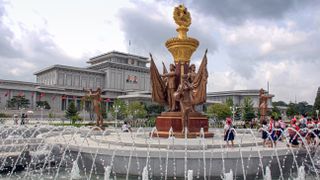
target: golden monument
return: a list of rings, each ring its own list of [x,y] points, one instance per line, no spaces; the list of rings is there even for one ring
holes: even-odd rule
[[[168,133],[171,127],[176,137],[183,137],[186,132],[188,137],[195,137],[200,134],[200,129],[203,128],[207,138],[214,135],[208,132],[208,118],[195,110],[194,106],[206,102],[206,87],[208,75],[207,68],[207,49],[205,53],[198,71],[196,73],[196,68],[194,64],[190,64],[190,58],[199,45],[199,41],[193,38],[187,36],[188,28],[191,24],[191,17],[190,13],[184,5],[180,5],[174,8],[173,18],[178,26],[177,28],[178,36],[167,40],[165,44],[172,55],[175,63],[170,65],[169,73],[163,63],[163,75],[160,74],[154,62],[152,55],[150,54],[151,61],[150,70],[152,90],[152,100],[164,105],[168,105],[168,112],[163,112],[156,120],[156,127],[158,131],[158,135],[162,137],[168,137]]]

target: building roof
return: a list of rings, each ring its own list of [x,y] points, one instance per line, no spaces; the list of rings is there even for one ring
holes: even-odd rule
[[[72,66],[63,65],[55,64],[57,65],[53,65],[45,68],[34,73],[34,75],[38,75],[43,73],[47,71],[49,71],[55,69],[63,69],[77,71],[81,71],[91,73],[104,74],[104,72],[98,70],[94,70],[85,68],[76,67]]]
[[[116,62],[111,62],[107,61],[105,62],[100,62],[96,64],[94,64],[86,68],[91,69],[102,69],[100,70],[107,68],[107,67],[110,68],[110,67],[115,68],[127,69],[135,71],[138,71],[149,72],[150,69],[147,67],[138,66],[134,65],[125,64]]]
[[[208,91],[207,96],[227,96],[244,95],[259,95],[259,93],[260,89],[252,89],[250,90],[241,90],[225,91],[209,92]],[[273,97],[275,96],[273,94],[269,94]],[[267,94],[267,91],[266,92]]]
[[[149,62],[147,57],[145,57],[137,55],[126,53],[121,52],[117,51],[113,51],[106,53],[90,58],[88,62],[87,60],[87,63],[94,64],[102,61],[106,58],[113,57],[118,57],[137,59],[144,62]]]

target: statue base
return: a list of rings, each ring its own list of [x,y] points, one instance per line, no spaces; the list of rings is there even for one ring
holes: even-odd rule
[[[173,132],[173,136],[177,137],[178,138],[184,138],[186,134],[182,132],[184,127],[182,126],[181,112],[162,112],[161,115],[156,118],[156,124],[157,132],[154,132],[152,136],[155,137],[160,136],[158,137],[163,137],[168,138],[170,129],[172,126]],[[202,127],[204,131],[204,137],[213,137],[215,133],[209,132],[208,131],[209,126],[208,123],[208,118],[200,113],[198,112],[192,112],[189,114],[189,118],[188,129],[187,138],[195,138],[199,136],[200,136],[200,131]]]

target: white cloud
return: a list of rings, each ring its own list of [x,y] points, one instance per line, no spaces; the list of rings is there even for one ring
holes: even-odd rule
[[[271,43],[270,42],[267,42],[263,43],[260,47],[260,48],[262,55],[263,55],[267,54],[273,50],[273,47]]]

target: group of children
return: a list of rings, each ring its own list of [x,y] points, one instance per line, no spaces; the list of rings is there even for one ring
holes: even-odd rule
[[[291,121],[289,126],[283,121],[281,117],[275,119],[274,115],[270,117],[269,121],[262,121],[262,127],[258,130],[262,133],[263,145],[264,146],[272,147],[277,145],[277,141],[282,141],[288,139],[289,145],[293,146],[298,146],[302,141],[302,145],[306,143],[309,144],[315,143],[315,138],[320,136],[320,119],[315,117],[316,116],[309,117],[305,114],[303,114],[298,121],[296,116]],[[235,146],[234,145],[235,132],[234,128],[232,124],[232,118],[226,118],[224,130],[224,141],[226,141],[228,147],[230,146],[229,143],[231,140],[231,147]]]
[[[296,116],[291,121],[289,126],[281,118],[275,119],[272,115],[268,124],[267,120],[262,122],[262,128],[259,130],[262,132],[263,146],[267,146],[272,147],[277,145],[277,141],[282,141],[288,137],[290,145],[294,147],[299,145],[302,140],[307,140],[301,144],[307,143],[309,144],[313,142],[316,136],[320,137],[320,133],[319,129],[320,125],[320,121],[314,117],[308,117],[304,113],[298,121]],[[285,131],[286,127],[288,129]]]
[[[319,132],[320,124],[320,120],[315,117],[316,116],[308,117],[304,113],[298,121],[296,117],[295,117],[291,120],[289,130],[288,128],[288,133],[290,138],[290,142],[293,146],[297,146],[301,143],[298,142],[302,142],[302,144],[308,143],[307,144],[315,143],[315,139],[316,137],[320,137],[320,130]]]
[[[285,122],[283,121],[281,117],[280,117],[277,119],[276,120],[274,116],[271,116],[269,122],[269,123],[265,120],[262,121],[262,126],[260,129],[261,133],[262,131],[263,146],[267,146],[272,147],[277,145],[277,141],[282,140],[284,136],[284,131],[287,126]]]

